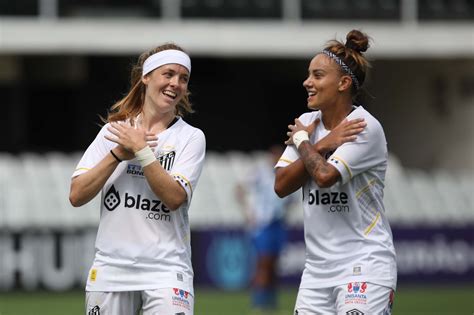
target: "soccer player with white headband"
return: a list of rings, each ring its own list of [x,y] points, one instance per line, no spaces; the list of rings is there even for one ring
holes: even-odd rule
[[[95,257],[87,279],[86,292],[86,314],[116,315],[143,314],[175,314],[192,315],[194,306],[193,273],[191,262],[190,231],[188,212],[192,196],[202,170],[205,154],[205,137],[202,131],[186,123],[182,117],[193,111],[189,99],[188,84],[191,72],[191,62],[189,56],[176,44],[164,44],[142,54],[131,72],[131,88],[128,94],[111,107],[105,124],[84,154],[72,176],[70,198],[71,204],[76,207],[84,205],[101,192],[100,220],[95,247]]]
[[[347,34],[345,44],[335,40],[329,42],[325,49],[311,60],[308,70],[308,76],[303,84],[308,93],[307,106],[312,111],[301,115],[289,129],[286,149],[276,166],[275,190],[279,196],[285,196],[302,187],[303,197],[306,261],[295,306],[295,315],[326,314],[340,315],[355,314],[371,314],[390,315],[398,276],[391,230],[384,211],[383,192],[387,161],[387,145],[382,125],[361,106],[355,106],[353,100],[362,89],[369,63],[363,54],[369,46],[369,38],[362,32],[354,30]]]

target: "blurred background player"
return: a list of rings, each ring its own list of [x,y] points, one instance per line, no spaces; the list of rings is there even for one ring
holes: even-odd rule
[[[107,121],[78,164],[71,182],[70,201],[73,206],[80,206],[90,201],[101,191],[102,195],[100,223],[96,241],[96,252],[94,261],[89,273],[86,289],[86,312],[91,315],[122,315],[137,314],[142,310],[144,315],[159,314],[193,314],[194,300],[188,210],[193,192],[201,172],[205,153],[205,138],[202,131],[187,124],[181,117],[192,110],[188,97],[188,84],[191,72],[191,62],[189,56],[176,44],[165,44],[142,54],[132,70],[130,91],[124,98],[112,106]]]
[[[262,312],[263,313],[273,314],[277,307],[277,273],[278,259],[287,238],[285,223],[286,212],[292,199],[291,196],[284,198],[279,198],[272,187],[276,176],[274,167],[284,150],[283,145],[273,144],[268,151],[268,159],[260,161],[246,176],[245,181],[241,181],[236,187],[236,195],[245,216],[246,228],[256,251],[256,266],[251,286],[251,297],[252,307],[255,314]]]
[[[280,196],[285,196],[299,187],[303,188],[304,226],[307,257],[295,307],[295,314],[390,314],[397,277],[396,262],[391,230],[386,217],[382,199],[387,163],[387,147],[384,132],[379,122],[361,106],[353,106],[353,99],[359,92],[364,82],[369,64],[363,54],[369,46],[369,38],[358,30],[347,33],[345,44],[335,40],[329,42],[323,51],[318,54],[310,61],[307,78],[303,84],[308,93],[308,108],[313,111],[301,115],[290,127],[288,145],[277,165],[275,189]],[[331,131],[345,130],[341,134],[343,141],[333,141],[324,137]]]

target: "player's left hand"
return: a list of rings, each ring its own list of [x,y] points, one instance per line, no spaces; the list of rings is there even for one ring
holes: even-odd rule
[[[288,125],[288,129],[291,130],[287,132],[287,136],[289,137],[285,142],[286,145],[290,145],[294,144],[292,138],[295,133],[301,130],[304,130],[308,132],[308,136],[311,136],[314,131],[318,125],[320,121],[320,119],[319,118],[307,126],[303,125],[299,119],[295,119],[295,124],[293,125]]]
[[[158,138],[154,133],[146,131],[146,130],[132,126],[128,123],[116,122],[112,122],[108,128],[108,131],[114,136],[106,135],[105,134],[105,138],[122,146],[127,150],[134,153],[142,149],[148,145],[151,147],[157,146],[157,142]]]

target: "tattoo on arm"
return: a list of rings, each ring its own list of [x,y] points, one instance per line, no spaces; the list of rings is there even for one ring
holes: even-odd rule
[[[305,167],[307,171],[313,179],[316,179],[318,173],[321,175],[328,175],[330,171],[330,165],[325,158],[318,153],[308,141],[304,141],[299,147],[298,150],[304,163]]]

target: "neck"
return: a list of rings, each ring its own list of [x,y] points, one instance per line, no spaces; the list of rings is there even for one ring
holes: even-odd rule
[[[352,110],[352,102],[345,102],[347,103],[335,104],[334,106],[330,106],[324,110],[321,110],[322,114],[322,120],[324,125],[326,129],[331,130],[341,123],[349,114]]]
[[[145,107],[141,114],[140,119],[140,123],[141,127],[148,131],[155,132],[153,133],[158,133],[166,129],[169,125],[175,118],[174,112],[160,113],[155,110],[146,110]]]

